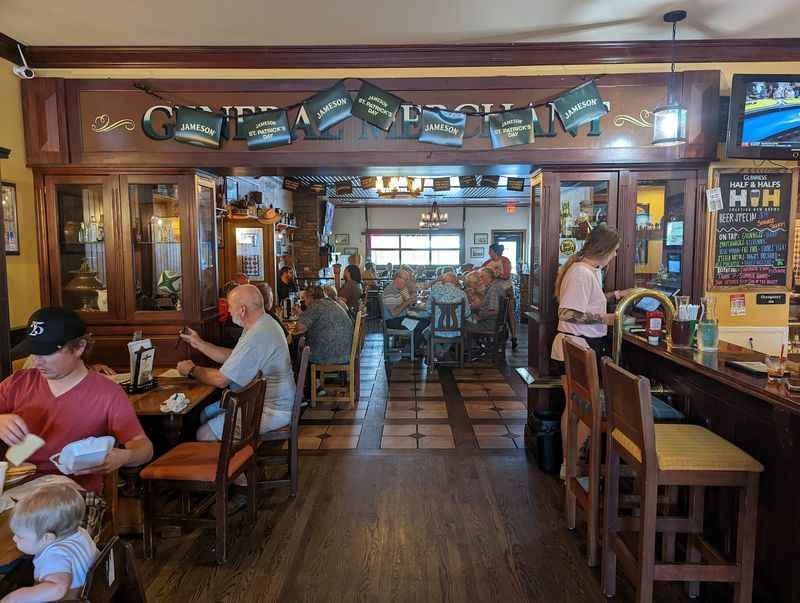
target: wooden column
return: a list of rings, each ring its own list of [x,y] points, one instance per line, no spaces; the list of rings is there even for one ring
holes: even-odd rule
[[[2,252],[0,255],[0,379],[4,379],[11,374],[10,333],[9,301],[8,294],[7,271],[5,248],[5,243],[4,220],[0,219],[0,240],[2,247]],[[0,147],[0,160],[7,159],[10,155],[10,150],[6,148]],[[2,182],[2,163],[0,163],[0,182]]]

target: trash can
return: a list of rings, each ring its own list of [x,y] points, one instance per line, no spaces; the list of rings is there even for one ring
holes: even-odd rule
[[[546,473],[555,474],[559,472],[562,461],[562,445],[560,429],[560,414],[549,412],[540,413],[534,410],[532,423],[533,431],[533,453],[539,468]]]

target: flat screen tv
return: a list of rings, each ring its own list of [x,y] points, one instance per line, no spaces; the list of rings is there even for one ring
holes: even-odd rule
[[[732,82],[727,141],[727,157],[762,159],[800,159],[800,74],[792,75],[735,75]]]

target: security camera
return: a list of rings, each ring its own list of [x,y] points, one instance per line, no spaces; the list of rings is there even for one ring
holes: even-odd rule
[[[22,66],[16,65],[13,66],[13,73],[18,77],[22,79],[33,79],[35,75],[34,71],[28,65],[23,53],[21,46],[18,43],[17,45],[20,56],[22,60]]]

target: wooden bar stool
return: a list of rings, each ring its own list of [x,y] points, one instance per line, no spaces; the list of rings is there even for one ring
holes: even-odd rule
[[[568,528],[574,531],[577,520],[577,507],[581,508],[585,514],[587,527],[587,560],[590,567],[598,566],[601,523],[601,497],[602,479],[605,473],[602,452],[603,435],[607,428],[605,395],[600,387],[596,356],[592,349],[580,346],[566,337],[563,342],[565,374],[562,379],[567,405],[565,411],[567,419],[565,449],[565,504]],[[656,398],[652,398],[652,413],[656,422],[683,421],[684,415],[668,404]],[[589,465],[579,464],[580,446],[578,439],[578,429],[579,421],[589,428]],[[665,533],[663,541],[666,558],[672,558],[674,554],[674,534]],[[671,489],[659,502],[666,505],[673,504],[676,493]]]
[[[699,581],[709,581],[734,583],[734,603],[749,603],[752,599],[752,589],[757,520],[759,474],[764,470],[762,465],[737,447],[703,427],[681,424],[654,424],[651,404],[650,383],[646,378],[634,375],[603,358],[604,384],[608,406],[607,467],[603,537],[602,590],[609,598],[616,593],[616,568],[618,558],[624,572],[636,587],[636,603],[652,602],[654,581],[688,581],[689,596],[699,595]],[[705,487],[735,487],[740,498],[736,532],[736,561],[726,561],[703,537],[703,506]],[[620,462],[622,458],[640,481],[640,517],[619,517]],[[656,533],[664,530],[689,534],[686,563],[660,563],[656,561]],[[659,517],[657,513],[657,495],[659,486],[689,486],[689,512],[687,517]],[[620,532],[638,533],[636,554],[627,546]]]

